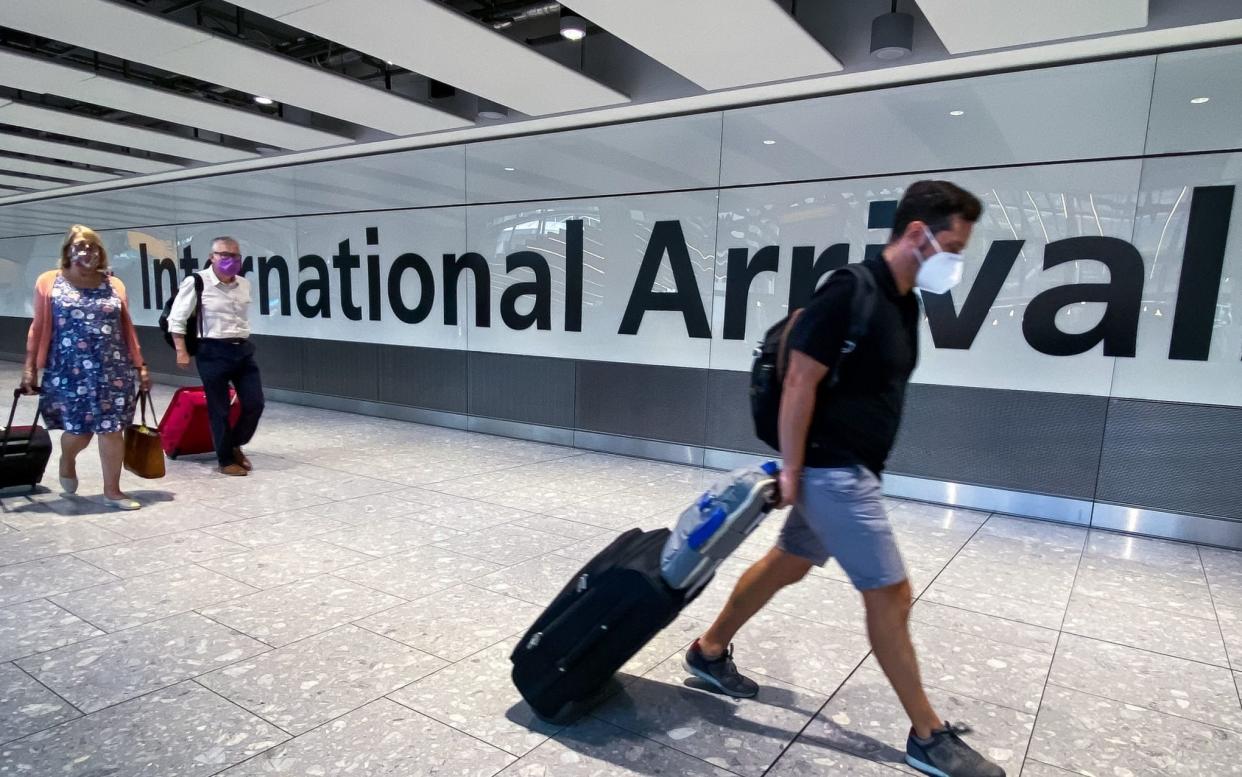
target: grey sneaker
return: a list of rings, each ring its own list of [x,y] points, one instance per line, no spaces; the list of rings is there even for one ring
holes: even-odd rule
[[[759,690],[758,684],[739,673],[732,659],[734,646],[730,645],[722,656],[709,660],[702,651],[697,639],[689,649],[685,657],[685,667],[691,674],[729,696],[737,698],[750,698],[756,696]]]
[[[1005,771],[979,754],[961,739],[961,735],[971,733],[971,728],[961,725],[950,724],[946,722],[944,728],[933,732],[929,740],[920,740],[912,731],[908,737],[906,762],[913,768],[932,777],[1005,777]]]

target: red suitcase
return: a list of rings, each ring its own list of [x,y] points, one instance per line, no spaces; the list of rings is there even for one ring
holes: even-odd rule
[[[176,390],[160,423],[159,429],[164,451],[173,460],[179,456],[205,453],[215,451],[211,434],[204,387],[183,387]],[[236,425],[241,409],[234,391],[230,387],[230,425]]]

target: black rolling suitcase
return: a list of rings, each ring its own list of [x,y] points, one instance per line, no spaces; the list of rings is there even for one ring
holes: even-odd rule
[[[40,412],[37,407],[32,425],[14,427],[13,422],[22,394],[21,389],[15,389],[13,403],[7,424],[0,436],[0,488],[27,485],[33,490],[42,479],[52,451],[51,439],[46,429],[38,424]]]
[[[566,723],[587,710],[598,698],[616,672],[660,631],[669,625],[701,589],[691,592],[670,588],[661,577],[661,552],[671,533],[666,529],[647,532],[634,529],[624,533],[582,568],[530,628],[511,655],[513,682],[532,709],[543,720]]]

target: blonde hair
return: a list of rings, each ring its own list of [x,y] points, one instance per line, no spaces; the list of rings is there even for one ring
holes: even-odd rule
[[[62,243],[60,254],[60,266],[61,270],[68,269],[71,263],[70,254],[70,246],[79,240],[89,241],[98,247],[100,255],[98,269],[103,270],[108,268],[109,264],[108,254],[101,238],[93,229],[83,225],[76,224],[70,227]]]

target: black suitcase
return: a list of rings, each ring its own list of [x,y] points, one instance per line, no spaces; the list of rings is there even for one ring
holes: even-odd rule
[[[52,445],[48,431],[38,424],[40,412],[37,406],[32,426],[12,426],[22,394],[21,389],[15,389],[13,403],[7,424],[0,436],[0,489],[25,485],[34,490],[42,479],[52,451]]]
[[[661,630],[670,624],[697,594],[670,588],[660,575],[661,551],[670,534],[667,528],[649,532],[633,529],[623,534],[585,565],[559,594],[518,643],[512,655],[512,681],[538,717],[548,722],[567,723],[582,714],[601,698],[616,672]]]

